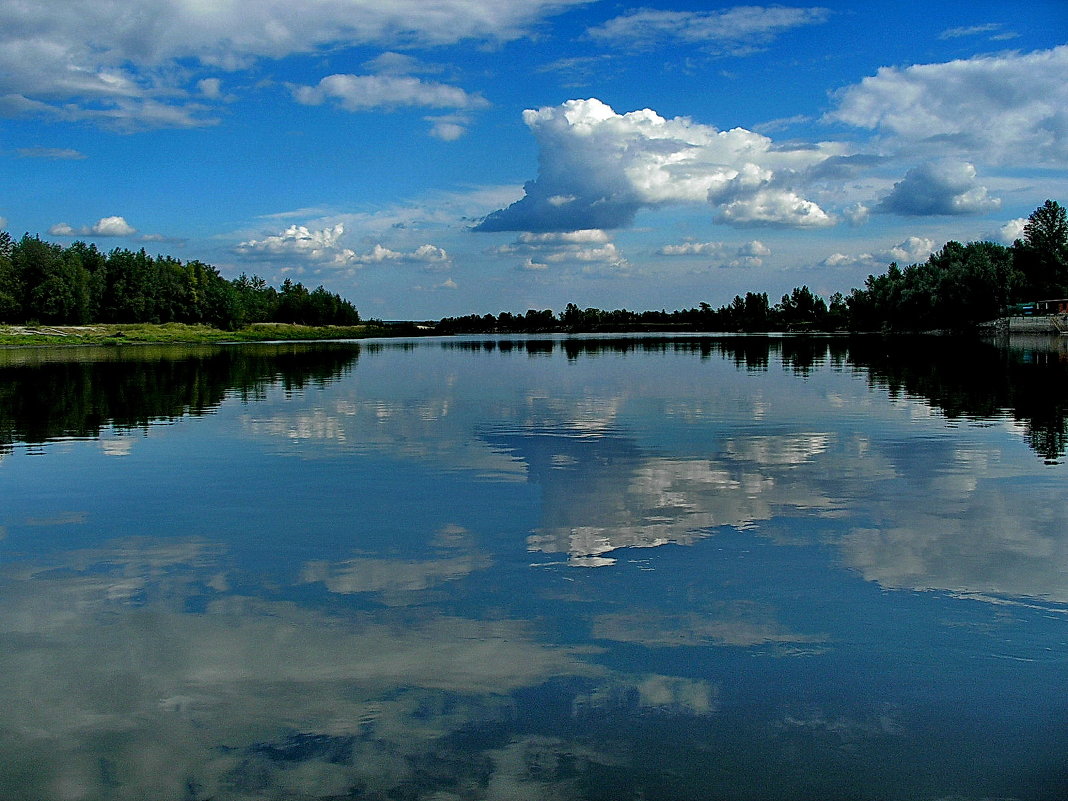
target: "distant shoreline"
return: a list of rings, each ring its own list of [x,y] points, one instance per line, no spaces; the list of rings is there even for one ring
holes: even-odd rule
[[[134,344],[234,344],[279,341],[312,341],[379,338],[398,336],[461,336],[465,334],[443,334],[412,323],[376,321],[352,326],[310,326],[281,323],[257,323],[232,331],[225,330],[206,325],[173,323],[97,324],[74,326],[22,325],[0,325],[0,348],[88,346],[108,346]],[[867,335],[900,336],[959,336],[961,332],[939,331],[909,332],[864,332],[805,330],[797,331],[753,331],[749,332],[709,331],[666,327],[661,329],[615,331],[603,329],[589,331],[560,329],[541,332],[521,331],[486,333],[486,336],[525,336],[541,333],[580,335],[589,334],[604,336],[615,333],[658,334],[786,335],[822,337]],[[1057,330],[1044,318],[1014,318],[1006,317],[978,325],[973,333],[982,336],[1005,334],[1056,334]]]
[[[398,333],[389,327],[372,324],[361,324],[353,326],[309,326],[279,323],[257,323],[232,331],[199,324],[195,325],[176,323],[154,324],[149,323],[123,324],[108,323],[76,326],[22,325],[0,325],[0,347],[45,347],[89,345],[151,344],[169,343],[182,344],[200,344],[368,338],[386,336]]]

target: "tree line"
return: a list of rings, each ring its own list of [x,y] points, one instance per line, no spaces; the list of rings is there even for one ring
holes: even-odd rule
[[[438,333],[635,331],[661,329],[696,331],[883,331],[964,330],[1004,315],[1015,304],[1028,301],[1068,297],[1068,221],[1064,207],[1049,199],[1029,216],[1021,237],[1010,246],[984,241],[965,243],[951,241],[924,262],[902,268],[893,262],[881,276],[869,275],[862,288],[853,288],[847,296],[839,292],[825,300],[805,286],[797,287],[773,304],[767,293],[749,292],[716,309],[705,302],[694,308],[672,311],[645,311],[582,309],[571,302],[559,315],[549,310],[529,310],[524,314],[472,315],[442,319],[435,327]]]
[[[170,256],[150,256],[143,250],[115,249],[106,253],[79,240],[66,248],[28,235],[16,241],[6,232],[0,230],[0,322],[77,325],[91,322],[108,323],[203,323],[230,330],[255,322],[286,322],[310,325],[355,325],[361,321],[354,304],[320,286],[312,290],[287,278],[277,290],[257,275],[226,280],[216,268],[197,260],[183,262]]]
[[[1068,296],[1068,221],[1064,207],[1049,199],[1029,216],[1021,237],[1009,247],[991,242],[950,242],[923,262],[901,268],[893,262],[882,275],[869,275],[863,287],[825,299],[801,285],[773,304],[765,292],[749,292],[716,309],[706,302],[691,309],[650,311],[583,309],[570,302],[559,315],[548,309],[442,318],[431,329],[438,334],[669,330],[710,331],[881,331],[962,330],[1003,315],[1015,303]],[[276,289],[256,275],[227,280],[212,265],[121,249],[105,253],[79,240],[66,248],[28,235],[17,242],[0,230],[0,322],[56,324],[166,322],[204,323],[231,330],[251,322],[286,322],[310,325],[356,325],[361,317],[351,302],[319,286],[313,290],[287,279]]]

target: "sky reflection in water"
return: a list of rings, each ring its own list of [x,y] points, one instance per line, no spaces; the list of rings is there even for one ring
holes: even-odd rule
[[[1063,456],[1066,361],[1061,346],[903,349],[843,341],[686,338],[649,340],[437,341],[340,345],[0,354],[0,676],[0,797],[52,799],[400,798],[405,799],[1055,799],[1068,793],[1068,704],[1062,692],[1068,659],[1068,513]]]

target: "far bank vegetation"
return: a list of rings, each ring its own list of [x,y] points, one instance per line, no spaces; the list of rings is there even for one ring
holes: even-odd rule
[[[116,249],[106,253],[80,241],[64,247],[27,235],[16,241],[0,230],[0,322],[14,324],[79,325],[90,323],[169,323],[204,324],[230,331],[252,323],[293,323],[308,326],[353,326],[360,323],[360,314],[351,302],[319,286],[312,290],[287,278],[277,290],[258,276],[224,279],[214,267],[199,261],[184,262],[168,256],[150,256],[143,250]]]

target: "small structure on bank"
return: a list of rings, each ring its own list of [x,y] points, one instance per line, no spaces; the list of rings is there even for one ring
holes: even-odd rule
[[[1068,298],[1031,301],[1015,304],[1008,309],[1008,331],[1046,332],[1068,334]]]

